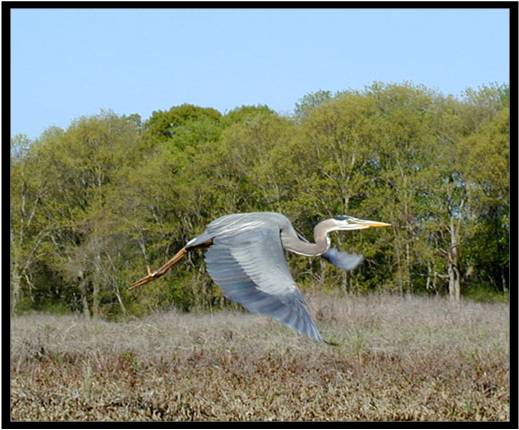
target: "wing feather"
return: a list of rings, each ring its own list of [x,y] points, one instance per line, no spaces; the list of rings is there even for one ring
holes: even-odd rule
[[[241,304],[250,312],[267,315],[297,331],[318,341],[322,340],[318,330],[311,317],[303,297],[290,274],[284,255],[280,237],[279,227],[269,222],[249,222],[244,230],[240,230],[240,223],[233,219],[233,227],[217,225],[220,229],[220,234],[212,238],[213,244],[206,250],[205,257],[208,272],[217,285],[221,287],[226,297]]]
[[[363,256],[355,254],[349,254],[345,252],[339,251],[333,247],[329,249],[321,256],[332,264],[344,270],[352,270],[358,266],[363,260]]]

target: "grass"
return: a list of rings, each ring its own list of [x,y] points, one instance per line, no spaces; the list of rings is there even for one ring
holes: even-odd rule
[[[471,300],[479,302],[495,302],[508,303],[510,299],[509,295],[509,291],[497,291],[491,288],[483,286],[473,286],[466,289],[463,294],[464,294],[465,298]]]
[[[78,420],[167,421],[267,421],[330,421],[509,421],[509,387],[508,306],[501,303],[479,303],[467,301],[456,304],[437,298],[373,295],[337,297],[317,296],[307,298],[324,337],[340,343],[337,347],[315,343],[300,336],[267,318],[239,312],[220,312],[212,314],[185,314],[174,311],[123,322],[91,321],[75,316],[31,314],[12,319],[11,361],[11,420],[16,421]]]

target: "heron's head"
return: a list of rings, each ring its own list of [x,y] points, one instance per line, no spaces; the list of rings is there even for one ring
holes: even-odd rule
[[[360,219],[350,216],[342,215],[344,216],[337,216],[331,219],[332,225],[332,230],[355,230],[371,228],[380,227],[386,227],[391,225],[391,224],[380,222]]]

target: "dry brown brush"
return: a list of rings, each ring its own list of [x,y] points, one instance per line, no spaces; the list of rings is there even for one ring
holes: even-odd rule
[[[174,311],[122,322],[88,320],[80,317],[31,314],[12,319],[11,364],[11,416],[14,421],[79,420],[214,420],[294,420],[389,421],[412,420],[456,421],[473,420],[500,421],[509,419],[509,387],[508,308],[506,304],[450,303],[442,299],[374,295],[334,297],[315,296],[308,299],[324,336],[339,343],[337,347],[314,343],[266,318],[239,312],[220,312],[212,314],[185,314]]]

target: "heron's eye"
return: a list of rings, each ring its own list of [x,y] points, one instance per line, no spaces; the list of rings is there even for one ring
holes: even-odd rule
[[[339,221],[349,221],[349,217],[347,216],[336,216],[335,219]]]

